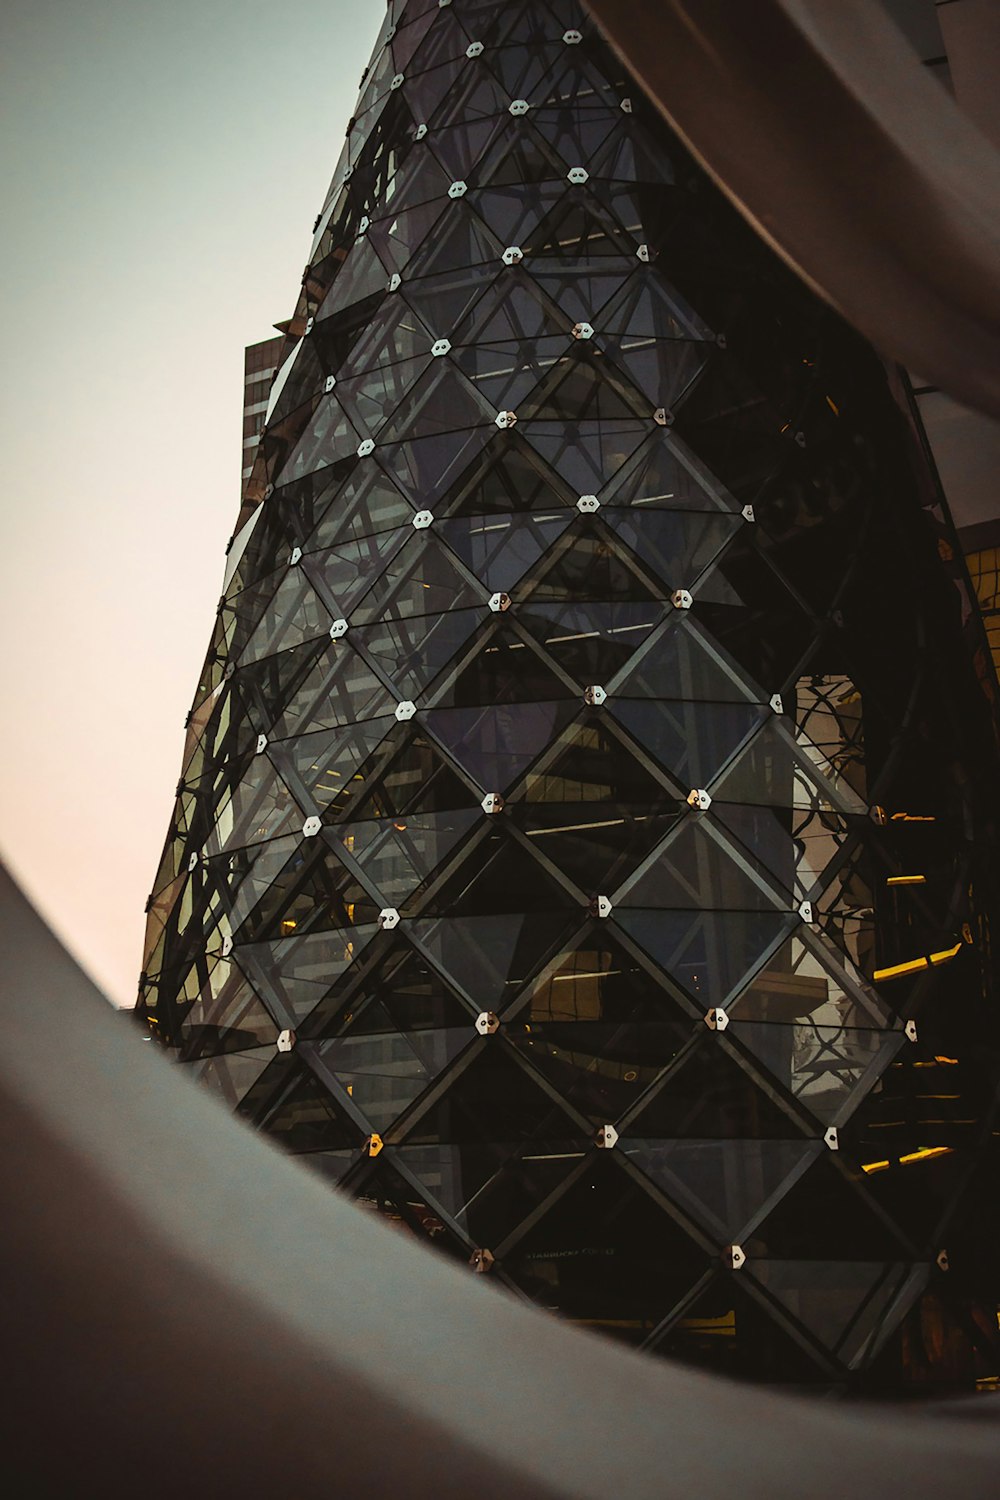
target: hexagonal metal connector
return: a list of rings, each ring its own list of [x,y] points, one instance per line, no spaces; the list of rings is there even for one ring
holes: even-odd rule
[[[357,451],[357,455],[360,459],[368,456],[375,450],[375,444],[373,440],[369,438],[362,441],[359,445]]]
[[[647,263],[650,261],[650,252],[647,244],[643,243],[637,246],[636,255],[640,262]]]
[[[483,1248],[476,1248],[468,1261],[474,1274],[489,1274],[495,1262],[495,1257],[489,1249]]]
[[[371,222],[369,217],[367,215],[363,215],[360,220],[358,226],[358,234],[361,235],[367,232]]]
[[[713,1007],[706,1012],[703,1018],[706,1025],[712,1031],[721,1032],[727,1029],[729,1022],[729,1015],[722,1007]]]
[[[488,815],[496,815],[503,811],[504,803],[504,798],[498,793],[488,793],[481,801],[482,810]]]
[[[591,915],[599,919],[605,919],[609,917],[613,909],[613,905],[611,901],[607,896],[601,895],[597,895],[590,899],[588,909]]]
[[[754,523],[756,518],[754,508],[752,504],[748,504],[742,507],[741,514],[744,520],[749,523]]]
[[[333,375],[329,375],[325,378],[324,385],[324,393],[328,394],[333,391],[336,386],[336,377]]]
[[[584,689],[584,702],[589,706],[600,707],[607,701],[607,692],[601,685],[590,685]]]
[[[824,1133],[823,1139],[826,1146],[832,1151],[839,1151],[839,1135],[836,1127],[829,1127]]]
[[[687,610],[691,608],[693,604],[693,597],[689,590],[683,589],[678,589],[673,592],[671,596],[671,602],[674,608],[680,610]]]
[[[296,1035],[293,1030],[287,1029],[279,1032],[276,1041],[276,1048],[279,1053],[288,1053],[292,1051],[295,1044]]]
[[[315,316],[310,316],[307,320],[305,325],[304,332],[305,336],[311,334],[315,325]]]
[[[266,734],[260,733],[257,738],[255,750],[255,754],[260,754],[266,749],[268,742]]]
[[[227,936],[222,940],[221,951],[221,957],[228,958],[232,953],[234,945],[232,936]]]
[[[429,528],[433,522],[433,513],[429,510],[424,509],[415,513],[411,523],[414,529],[420,530]]]
[[[909,1019],[904,1026],[904,1034],[911,1043],[916,1043],[918,1038],[917,1026],[915,1020]]]
[[[194,872],[200,862],[200,854],[196,852],[190,855],[187,864],[187,871],[189,874]]]
[[[593,326],[587,322],[579,322],[572,328],[572,336],[578,340],[588,340],[593,337],[594,333]]]
[[[380,1134],[374,1133],[367,1137],[363,1145],[363,1154],[371,1157],[375,1157],[381,1153],[384,1144]]]
[[[497,413],[495,423],[498,428],[505,429],[513,427],[516,424],[517,418],[515,411],[504,410]]]
[[[392,293],[398,290],[402,282],[402,276],[398,273],[393,273],[389,280],[387,288],[388,292]]]
[[[503,263],[508,266],[512,266],[521,263],[524,257],[520,246],[509,246],[503,252],[501,258]]]
[[[484,50],[484,45],[480,42],[473,42],[466,48],[466,55],[470,60],[481,56]]]
[[[296,546],[292,550],[289,557],[289,566],[296,566],[300,561],[303,555],[300,547]]]
[[[620,107],[623,112],[630,114],[633,112],[633,106],[630,98],[626,97],[621,100]]]
[[[318,816],[312,815],[305,820],[302,827],[302,835],[307,838],[315,837],[320,831],[322,825],[321,820]]]
[[[582,34],[579,30],[573,29],[569,29],[563,34],[562,41],[568,45],[574,45],[582,42]]]
[[[377,926],[382,930],[393,930],[399,925],[400,917],[398,910],[394,908],[385,908],[380,911],[377,921]]]
[[[447,355],[450,351],[452,346],[449,339],[445,338],[440,338],[434,342],[431,348],[431,353],[433,357],[441,357]]]
[[[511,600],[509,595],[504,592],[497,592],[490,597],[489,604],[489,608],[491,612],[498,613],[508,611],[511,605]]]
[[[935,1258],[935,1264],[940,1271],[947,1273],[950,1269],[950,1263],[948,1253],[946,1249],[942,1249]]]
[[[783,700],[780,694],[775,693],[769,698],[769,705],[773,712],[778,715],[782,715],[784,711]]]
[[[329,633],[331,639],[336,640],[341,638],[347,634],[349,628],[348,621],[343,618],[339,618],[331,624]]]
[[[263,493],[263,498],[266,500],[272,497],[275,488],[272,482],[265,486]]]
[[[800,918],[805,924],[811,924],[813,921],[813,908],[811,902],[804,900],[798,906],[797,911]]]
[[[578,498],[576,505],[579,512],[583,514],[588,514],[596,512],[600,507],[600,502],[596,496],[592,495],[583,495]]]
[[[662,427],[667,427],[672,425],[674,421],[674,416],[671,410],[665,407],[659,407],[654,410],[653,415],[653,419],[656,424]]]
[[[688,794],[686,801],[692,809],[700,811],[706,811],[711,807],[712,799],[709,793],[704,789],[697,788],[691,790]]]
[[[419,141],[425,138],[428,132],[427,124],[422,122],[417,127],[414,133],[414,140]]]
[[[390,90],[396,90],[401,87],[405,79],[404,74],[398,73],[392,77],[390,85]]]
[[[722,1254],[723,1263],[730,1269],[736,1271],[741,1269],[746,1261],[746,1255],[742,1247],[737,1244],[726,1246]]]
[[[612,1124],[608,1123],[597,1128],[595,1135],[595,1143],[599,1149],[611,1150],[615,1147],[619,1138],[616,1128]]]
[[[404,722],[412,719],[416,711],[416,706],[411,700],[403,700],[397,704],[395,711],[395,717],[397,721]]]
[[[589,180],[589,174],[587,170],[581,166],[571,167],[567,173],[567,180],[572,184],[582,185]]]
[[[463,180],[456,180],[449,186],[448,193],[449,198],[454,199],[462,198],[467,191],[467,183]]]
[[[492,1035],[499,1031],[500,1023],[498,1016],[493,1011],[483,1011],[478,1015],[474,1024],[477,1032],[482,1035]]]
[[[509,105],[509,113],[513,116],[522,116],[528,113],[530,107],[528,101],[521,99],[516,99]]]

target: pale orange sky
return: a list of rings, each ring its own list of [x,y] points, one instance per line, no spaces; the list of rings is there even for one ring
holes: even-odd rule
[[[0,16],[0,89],[4,118],[0,165],[5,222],[0,302],[4,335],[4,544],[0,558],[0,698],[6,711],[0,765],[0,850],[60,935],[117,1004],[132,1004],[140,962],[145,900],[157,865],[180,768],[184,725],[221,591],[225,547],[238,509],[243,349],[291,312],[318,212],[384,10],[383,0],[282,0],[71,0],[6,0]]]

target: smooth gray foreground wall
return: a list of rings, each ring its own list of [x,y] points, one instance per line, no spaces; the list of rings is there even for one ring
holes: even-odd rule
[[[631,1353],[528,1308],[380,1223],[273,1150],[167,1062],[107,1005],[6,876],[0,873],[0,942],[4,958],[0,1060],[0,1337],[4,1362],[0,1473],[11,1496],[230,1497],[475,1500],[584,1497],[588,1500],[724,1500],[884,1500],[885,1495],[991,1497],[997,1493],[997,1440],[988,1397],[966,1407],[884,1411],[777,1396]]]

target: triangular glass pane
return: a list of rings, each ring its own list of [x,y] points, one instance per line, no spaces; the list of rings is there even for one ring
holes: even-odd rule
[[[279,740],[323,729],[372,719],[394,713],[397,700],[346,640],[326,643],[322,654],[309,674],[285,704],[283,713],[273,726],[273,738]]]
[[[548,873],[530,851],[512,837],[506,828],[491,826],[486,838],[477,843],[471,857],[453,872],[446,883],[435,891],[433,898],[424,908],[429,915],[467,916],[517,912],[527,909],[533,912],[550,913],[559,911],[580,913],[583,902],[581,896],[570,893]]]
[[[434,529],[490,591],[508,592],[570,524],[571,513],[561,506],[549,513],[532,516],[492,513],[480,516],[464,515],[441,522]]]
[[[711,473],[674,433],[658,429],[634,456],[633,460],[615,475],[603,499],[606,504],[703,511],[717,509],[733,513],[739,510],[738,504]]]
[[[325,730],[303,736],[275,749],[302,799],[303,805],[316,814],[335,808],[351,791],[349,784],[360,767],[379,743],[396,727],[396,719],[387,717],[332,730]]]
[[[485,514],[527,512],[537,519],[552,508],[573,506],[575,500],[516,432],[497,433],[476,457],[468,469],[455,482],[449,494],[439,503],[435,500],[435,514],[478,517]]]
[[[913,1274],[913,1266],[904,1262],[757,1260],[747,1263],[753,1277],[829,1352],[851,1367],[878,1334]]]
[[[602,520],[613,528],[618,537],[641,558],[645,566],[659,574],[669,590],[693,586],[707,565],[712,562],[743,522],[740,518],[719,513],[678,512],[655,509],[604,507],[600,512]]]
[[[412,523],[413,509],[382,471],[370,465],[358,464],[347,481],[336,494],[336,500],[325,509],[322,519],[307,540],[306,550],[311,553],[356,539],[402,528]]]
[[[599,494],[610,478],[632,454],[647,434],[648,422],[637,420],[633,422],[574,422],[544,423],[536,420],[523,427],[525,437],[549,465],[577,495]]]
[[[571,264],[596,257],[626,257],[634,253],[631,244],[596,202],[581,200],[573,202],[565,200],[557,204],[531,232],[522,248],[533,264],[539,257],[556,257]]]
[[[317,1044],[318,1056],[363,1113],[374,1131],[382,1133],[389,1129],[458,1053],[475,1038],[474,1028],[469,1024],[459,1031],[437,1031],[425,1034],[421,1050],[415,1050],[408,1037],[396,1031],[358,1035],[349,1034]]]
[[[497,432],[491,423],[468,430],[438,433],[427,437],[417,437],[405,442],[381,445],[375,450],[377,462],[410,498],[416,509],[424,508],[427,498],[447,489]]]
[[[301,938],[293,937],[239,947],[234,956],[275,1017],[285,1025],[294,1028],[303,1021],[324,997],[338,976],[350,966],[379,930],[374,923],[338,931],[315,932]]]
[[[688,1017],[660,976],[655,977],[619,943],[606,922],[591,921],[577,939],[545,966],[526,998],[526,1004],[517,1008],[515,1021],[508,1022],[507,1035],[514,1035],[518,1027],[527,1036],[533,1035],[536,1023],[585,1026],[598,1023],[626,1029],[641,1026],[670,1024],[683,1017],[689,1030],[703,1022]],[[648,1076],[642,1081],[642,1087],[653,1080]]]
[[[622,381],[601,367],[587,355],[570,354],[563,357],[540,388],[518,408],[518,420],[525,422],[623,422],[631,424],[641,415],[646,404],[641,398],[634,398]]]
[[[381,907],[319,840],[302,840],[298,844],[284,867],[277,873],[235,938],[238,944],[302,936],[313,930],[345,929],[356,924],[376,922]]]
[[[679,620],[675,614],[664,633],[657,640],[614,685],[614,699],[630,698],[691,702],[732,703],[764,703],[764,692],[733,668],[726,659],[708,644],[697,628]]]
[[[351,613],[352,625],[361,626],[377,620],[437,615],[478,605],[486,608],[485,588],[468,580],[447,548],[431,534],[413,533],[403,546],[383,563],[381,574]]]
[[[350,617],[356,604],[371,586],[371,580],[391,569],[398,554],[413,538],[412,526],[401,530],[383,532],[319,552],[306,554],[300,565],[326,604],[329,619]]]
[[[452,206],[444,194],[441,200],[430,201],[407,209],[394,209],[392,214],[373,223],[368,231],[368,236],[390,273],[403,274],[412,255],[428,240],[438,221]]]
[[[633,270],[633,261],[605,258],[589,263],[585,261],[572,264],[549,260],[531,264],[531,278],[571,324],[588,323],[595,328],[600,327],[602,309],[618,292]],[[620,382],[618,371],[606,369],[607,361],[602,358],[597,344],[589,343],[586,348],[578,347],[576,352],[580,358],[592,361],[611,379]]]
[[[799,920],[797,913],[743,911],[711,912],[634,909],[616,906],[613,919],[677,982],[682,985],[696,1003],[705,1007],[724,1007],[732,994]]]
[[[321,398],[314,414],[290,451],[284,450],[276,457],[271,471],[276,485],[284,485],[326,468],[356,451],[360,436],[333,394]],[[268,430],[267,439],[272,440],[272,434]]]
[[[843,1121],[853,1100],[863,1089],[867,1093],[905,1043],[902,1031],[843,1025],[832,1005],[826,1001],[817,1014],[791,1024],[746,1022],[731,1026],[731,1035],[743,1044],[783,1087],[825,1125]],[[758,975],[754,985],[763,987],[764,975]]]
[[[178,1057],[183,1062],[233,1051],[246,1051],[259,1047],[275,1046],[279,1030],[241,971],[227,960],[220,959],[213,966],[199,997],[185,1018],[183,1041]]]
[[[438,813],[427,813],[340,824],[323,830],[322,837],[338,855],[343,852],[360,867],[380,894],[383,906],[402,908],[428,877],[444,863],[455,846],[482,817],[479,807]]]
[[[618,891],[616,899],[618,905],[713,911],[766,911],[782,906],[782,897],[756,878],[753,872],[735,860],[728,849],[703,822],[689,815],[661,850],[653,863]]]
[[[304,1063],[294,1062],[288,1065],[288,1077],[280,1098],[255,1119],[255,1125],[285,1150],[291,1153],[336,1149],[360,1149],[363,1137],[360,1128],[344,1114],[315,1074]],[[249,1113],[250,1100],[246,1100],[242,1112]]]
[[[757,704],[653,701],[613,697],[608,704],[614,716],[655,759],[680,783],[695,788],[710,786],[719,770],[742,742],[765,720],[769,710]]]
[[[621,1128],[623,1136],[647,1145],[653,1141],[755,1141],[786,1140],[801,1143],[806,1137],[797,1123],[766,1095],[742,1067],[723,1050],[716,1037],[706,1031],[692,1049]]]
[[[683,300],[678,293],[668,291],[658,270],[639,266],[617,302],[603,311],[601,319],[601,333],[621,339],[625,344],[643,338],[695,340],[714,340],[714,334],[708,326]]]
[[[209,859],[208,865],[213,877],[218,883],[224,907],[228,910],[232,931],[237,931],[281,869],[285,866],[301,839],[298,831],[291,835]]]
[[[884,1261],[906,1259],[906,1244],[877,1213],[863,1182],[851,1181],[843,1167],[831,1159],[833,1154],[825,1151],[811,1168],[795,1184],[755,1231],[753,1255],[766,1259],[829,1261]]]
[[[242,653],[241,664],[252,662],[324,635],[328,635],[331,619],[328,611],[316,594],[304,569],[297,566],[288,570]]]
[[[655,597],[650,589],[602,537],[593,532],[580,530],[569,545],[560,548],[553,563],[540,578],[522,588],[519,592],[530,598],[532,606],[539,603],[567,604],[592,601],[611,602],[623,601],[646,602]]]
[[[231,1110],[235,1109],[272,1065],[275,1057],[274,1045],[269,1045],[263,1048],[242,1052],[227,1053],[189,1063],[186,1068],[187,1075],[209,1089]]]
[[[529,776],[522,795],[526,802],[564,804],[584,801],[602,804],[610,801],[645,807],[649,812],[671,810],[677,806],[677,797],[635,760],[606,722],[595,717],[595,721],[577,723],[564,730],[550,756]]]
[[[241,781],[220,808],[216,822],[205,845],[205,854],[210,855],[275,838],[294,829],[300,829],[303,816],[288,788],[266,754],[253,757]]]
[[[481,605],[477,608],[447,610],[441,614],[394,620],[384,619],[377,624],[359,627],[355,632],[357,640],[379,664],[392,681],[399,699],[417,702],[441,671],[455,660],[476,630],[484,626],[486,610]]]
[[[435,1250],[467,1263],[469,1257],[468,1250],[455,1236],[442,1220],[437,1209],[428,1202],[428,1196],[419,1191],[383,1161],[379,1163],[374,1175],[366,1179],[355,1200],[361,1206],[369,1209],[393,1228],[411,1234],[419,1241],[432,1244]]]
[[[464,784],[428,737],[412,727],[387,740],[371,763],[361,766],[361,779],[369,784],[364,796],[350,808],[351,820],[385,819],[404,820],[471,808],[481,814],[474,792]]]
[[[567,932],[566,916],[537,913],[412,920],[406,929],[416,943],[479,1011],[488,1010],[500,1011],[522,989],[525,983]]]
[[[366,298],[379,294],[387,295],[388,276],[385,267],[367,238],[363,236],[354,241],[328,295],[320,307],[316,315],[317,322],[327,318]]]
[[[805,809],[832,804],[835,811],[864,814],[867,809],[844,777],[840,775],[821,752],[806,744],[797,744],[785,726],[775,717],[771,717],[747,748],[712,791],[717,800],[756,805],[775,805]]]
[[[504,1270],[517,1285],[543,1307],[630,1344],[638,1345],[702,1276],[710,1264],[710,1255],[698,1247],[612,1159],[598,1161],[555,1202],[550,1210],[504,1258]]]
[[[414,388],[431,363],[431,354],[426,350],[420,355],[377,367],[358,375],[343,374],[336,385],[337,399],[358,432],[368,435],[377,433]]]
[[[428,729],[457,762],[485,792],[505,792],[527,767],[580,711],[578,703],[560,702],[504,703],[495,706],[459,707],[428,710],[424,717]]]
[[[830,1382],[830,1369],[817,1359],[813,1360],[739,1283],[739,1278],[731,1274],[718,1275],[709,1288],[684,1310],[684,1314],[654,1346],[658,1354],[735,1379],[805,1385]]]
[[[441,686],[434,692],[435,706],[514,703],[524,703],[557,699],[562,695],[577,697],[541,656],[527,645],[507,614],[496,617],[481,631],[477,649],[464,657],[461,667],[447,687]]]
[[[321,637],[295,648],[270,656],[237,670],[233,680],[232,689],[246,709],[248,718],[258,733],[268,730],[289,701],[316,670],[314,665],[327,648],[327,642]]]
[[[531,840],[532,846],[586,893],[599,894],[614,890],[660,841],[681,816],[677,809],[653,814],[644,804],[636,807],[625,804],[585,802],[558,804],[513,801],[507,809],[507,818]]]
[[[620,1143],[627,1157],[705,1231],[723,1243],[739,1243],[740,1234],[784,1183],[823,1147],[809,1140],[757,1139],[708,1139],[640,1140],[631,1134]]]
[[[532,597],[518,610],[518,621],[544,648],[548,656],[581,685],[605,685],[628,662],[666,612],[666,606],[653,600],[634,602],[584,602],[564,605],[543,602]]]
[[[466,317],[485,293],[492,279],[499,276],[503,269],[498,252],[493,252],[493,265],[487,267],[466,265],[459,270],[444,270],[432,275],[422,273],[417,279],[407,279],[398,293],[416,312],[423,322],[450,339],[452,332]],[[434,362],[438,377],[450,374],[449,393],[453,392],[457,405],[452,427],[471,425],[484,419],[469,399],[469,390],[456,375],[454,362],[437,358]],[[413,416],[406,418],[405,408],[393,430],[399,432],[412,430]],[[426,407],[419,411],[423,422],[433,431],[434,421],[428,422]]]
[[[695,1022],[678,1011],[672,1019],[646,1020],[640,1024],[591,1021],[581,1023],[511,1022],[505,1029],[505,1036],[562,1097],[594,1124],[613,1121],[625,1113],[657,1075],[688,1042]]]

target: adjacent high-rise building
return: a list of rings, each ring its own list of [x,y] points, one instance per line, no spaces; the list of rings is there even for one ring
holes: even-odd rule
[[[224,595],[193,708],[175,814],[152,896],[140,1008],[155,1036],[245,1118],[371,1209],[539,1305],[637,1346],[763,1380],[904,1389],[985,1382],[999,1372],[995,1094],[997,1031],[991,928],[996,728],[969,641],[982,627],[918,434],[895,397],[900,378],[775,260],[692,163],[573,0],[502,5],[474,0],[393,0],[315,234],[228,557]]]

